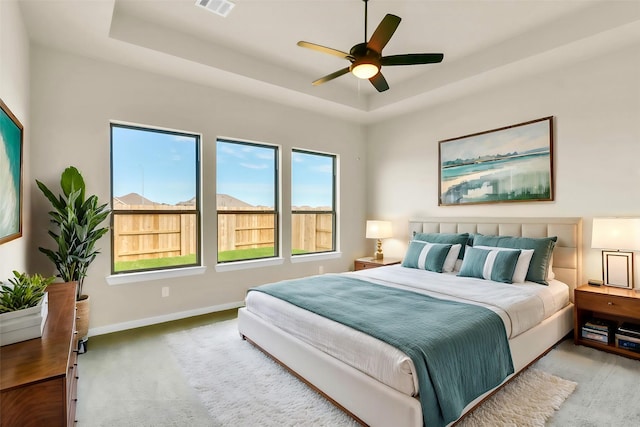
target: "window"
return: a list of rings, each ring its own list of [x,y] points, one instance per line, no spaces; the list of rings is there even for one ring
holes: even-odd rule
[[[200,196],[199,171],[200,135],[118,124],[111,124],[112,232],[112,273],[118,273],[155,270],[200,265]]]
[[[218,139],[217,144],[217,177],[216,182],[218,242],[218,263],[274,257],[279,256],[278,241],[278,151],[277,146]]]
[[[292,157],[292,255],[336,251],[336,220],[335,197],[336,167],[336,156],[297,150],[293,150]]]

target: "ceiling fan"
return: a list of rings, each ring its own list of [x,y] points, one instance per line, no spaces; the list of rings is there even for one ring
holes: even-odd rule
[[[389,41],[399,25],[401,18],[388,13],[381,21],[368,42],[367,41],[367,6],[368,0],[363,0],[365,4],[364,23],[364,43],[360,43],[353,46],[348,53],[335,49],[304,41],[299,41],[296,45],[340,57],[351,62],[351,65],[311,82],[314,86],[327,82],[350,72],[360,79],[368,79],[379,93],[389,89],[388,83],[380,71],[382,66],[415,65],[421,64],[438,63],[442,61],[444,56],[442,53],[422,53],[382,56],[382,50]]]

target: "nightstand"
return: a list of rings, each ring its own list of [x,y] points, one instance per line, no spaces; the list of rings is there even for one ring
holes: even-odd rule
[[[581,338],[581,328],[592,317],[611,321],[617,326],[623,322],[628,322],[640,324],[640,294],[631,289],[626,289],[606,286],[596,287],[584,285],[575,289],[574,294],[574,343],[591,347],[640,360],[640,353],[617,347],[613,341],[608,344]]]
[[[400,264],[402,260],[397,258],[385,258],[378,260],[371,257],[357,258],[354,263],[354,269],[355,271],[374,268],[396,264]]]

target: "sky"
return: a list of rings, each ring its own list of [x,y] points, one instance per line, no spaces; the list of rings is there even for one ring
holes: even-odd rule
[[[275,196],[275,180],[276,148],[221,141],[217,141],[217,193],[229,195],[254,206],[274,206]],[[333,206],[332,198],[333,157],[322,155],[316,155],[293,151],[292,156],[292,206],[328,207]]]
[[[221,141],[217,141],[217,183],[217,194],[227,194],[253,206],[262,206],[275,207],[275,183],[276,147],[269,147]]]
[[[333,164],[334,158],[329,156],[311,154],[299,152],[292,152],[292,206],[329,207],[333,207]]]
[[[112,131],[113,183],[113,195],[117,197],[132,193],[137,193],[154,202],[172,205],[192,199],[196,194],[196,162],[197,148],[195,135],[158,132],[114,126]],[[251,205],[273,207],[275,202],[277,147],[273,147],[217,140],[217,164],[216,193],[227,194]],[[333,157],[293,151],[292,156],[292,206],[329,207],[333,205]]]
[[[137,193],[154,202],[159,203],[174,204],[192,199],[196,194],[196,157],[197,153],[196,136],[180,135],[117,127],[113,126],[112,130],[113,184],[113,196],[117,197],[132,193]]]

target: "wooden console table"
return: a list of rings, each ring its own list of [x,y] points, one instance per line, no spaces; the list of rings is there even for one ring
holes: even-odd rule
[[[0,347],[0,427],[12,427],[49,426],[53,427],[74,425],[75,419],[77,380],[77,334],[75,329],[76,313],[75,298],[76,294],[75,283],[55,283],[47,287],[49,304],[48,315],[42,337]]]

